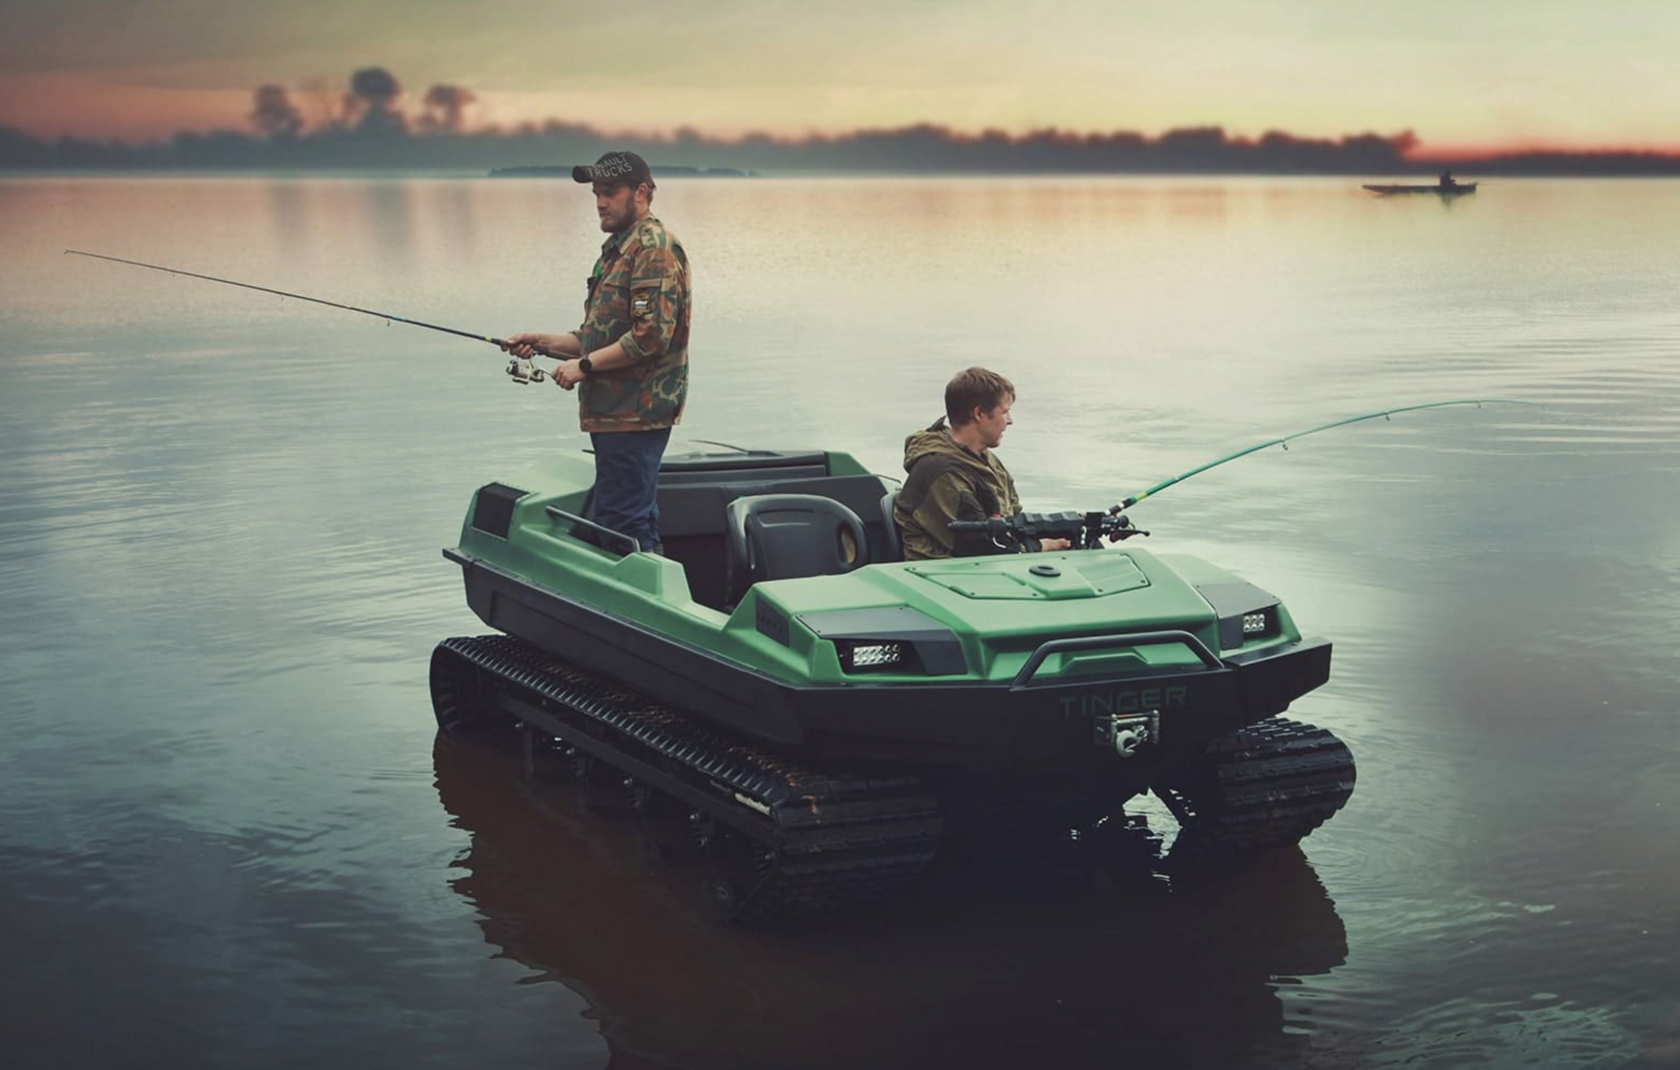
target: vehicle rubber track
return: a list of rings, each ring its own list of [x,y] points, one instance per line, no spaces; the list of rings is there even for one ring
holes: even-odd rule
[[[1195,843],[1214,849],[1253,850],[1294,845],[1337,812],[1353,793],[1357,771],[1349,748],[1326,729],[1280,717],[1272,717],[1210,741],[1200,761],[1170,777],[1157,791]]]
[[[714,865],[706,883],[709,899],[733,920],[756,921],[826,912],[854,903],[891,897],[914,879],[935,855],[942,824],[935,796],[913,776],[812,768],[740,741],[605,678],[580,669],[516,638],[497,636],[446,639],[434,650],[431,667],[432,692],[440,729],[455,735],[522,724],[611,767],[639,792],[647,789],[676,799],[687,808]]]

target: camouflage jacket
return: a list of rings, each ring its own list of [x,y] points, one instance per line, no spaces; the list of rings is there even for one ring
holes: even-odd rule
[[[624,367],[590,373],[579,386],[580,424],[585,432],[668,428],[680,420],[686,398],[688,379],[687,356],[691,310],[689,262],[679,241],[651,214],[625,231],[608,237],[587,281],[584,322],[575,332],[586,354],[619,342],[634,362]]]
[[[1021,511],[1013,479],[991,449],[978,457],[951,439],[942,417],[931,428],[913,433],[906,439],[904,465],[908,476],[898,495],[894,510],[906,560],[983,555],[1002,552],[982,533],[952,533],[947,525],[953,520],[977,520],[999,515],[1009,517]]]

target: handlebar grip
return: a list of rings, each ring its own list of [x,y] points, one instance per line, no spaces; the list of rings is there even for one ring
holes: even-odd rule
[[[1010,521],[1000,517],[994,517],[984,520],[973,521],[955,520],[948,522],[948,529],[953,532],[976,532],[1003,533],[1010,530]]]

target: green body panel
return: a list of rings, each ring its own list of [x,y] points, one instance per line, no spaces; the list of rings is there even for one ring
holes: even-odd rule
[[[582,453],[554,455],[497,482],[521,491],[505,539],[473,527],[470,510],[457,551],[464,557],[521,576],[525,581],[784,682],[814,684],[1010,681],[1040,645],[1054,639],[1167,630],[1188,631],[1216,654],[1246,653],[1296,642],[1301,636],[1281,606],[1277,633],[1222,651],[1217,616],[1195,585],[1242,583],[1239,577],[1197,558],[1126,548],[868,565],[847,574],[763,582],[752,588],[730,614],[693,601],[682,564],[644,552],[620,556],[576,538],[568,522],[548,516],[548,506],[580,514],[594,477],[593,460]],[[866,676],[843,673],[835,647],[801,622],[801,614],[909,606],[954,633],[969,669],[968,675],[933,677],[873,671]],[[1197,668],[1201,663],[1190,647],[1171,643],[1128,647],[1122,642],[1095,651],[1051,654],[1035,672],[1034,684],[1064,677]],[[788,620],[786,645],[758,631],[760,601]],[[867,475],[868,471],[845,453],[829,453],[831,475]],[[1034,574],[1034,566],[1055,568],[1059,576]]]

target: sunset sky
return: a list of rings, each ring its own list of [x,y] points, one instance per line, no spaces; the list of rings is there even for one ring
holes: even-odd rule
[[[0,0],[0,123],[34,134],[149,140],[184,130],[247,129],[253,89],[264,82],[284,85],[312,122],[332,115],[355,68],[381,65],[399,79],[410,111],[432,84],[462,85],[478,98],[466,114],[469,126],[555,118],[628,132],[663,132],[685,124],[713,134],[838,132],[930,122],[963,129],[1163,132],[1177,126],[1220,125],[1233,135],[1257,136],[1273,128],[1312,138],[1415,130],[1426,150],[1534,147],[1680,150],[1680,4],[1669,0],[1281,0],[850,0],[846,4],[776,0],[650,0],[613,4],[547,0],[288,0]]]

